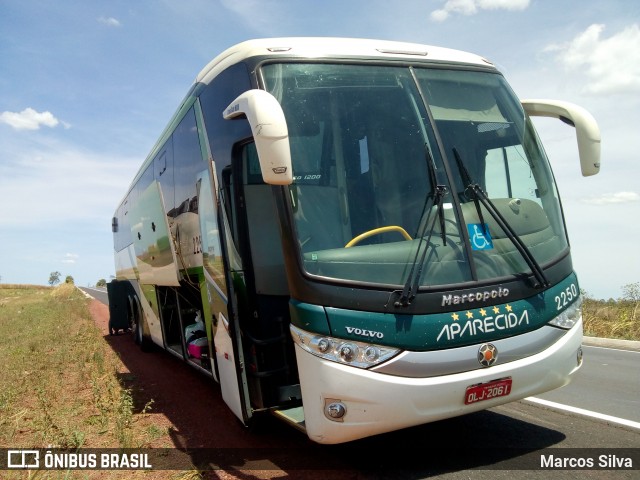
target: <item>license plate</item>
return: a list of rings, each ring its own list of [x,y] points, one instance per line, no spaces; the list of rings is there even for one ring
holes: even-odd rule
[[[506,378],[500,379],[485,383],[468,386],[465,393],[465,405],[467,405],[482,401],[509,395],[511,391],[512,384],[512,380],[511,376]]]

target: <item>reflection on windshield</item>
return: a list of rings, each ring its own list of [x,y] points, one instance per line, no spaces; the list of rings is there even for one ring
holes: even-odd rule
[[[451,147],[460,149],[470,175],[486,192],[540,264],[550,260],[567,247],[554,185],[535,136],[526,128],[521,108],[498,74],[374,66],[289,63],[262,67],[267,89],[281,102],[289,127],[294,183],[290,188],[295,227],[304,267],[308,273],[325,277],[386,285],[404,285],[410,277],[420,286],[441,285],[527,272],[529,268],[502,230],[465,195],[465,186],[453,159]],[[492,240],[478,248],[468,246],[476,225]],[[421,268],[418,277],[410,273],[418,257],[424,257],[429,268]],[[433,202],[436,185],[449,192],[437,206]],[[442,141],[443,153],[436,142],[436,131]],[[445,174],[446,158],[452,179]],[[517,213],[513,201],[519,204]]]

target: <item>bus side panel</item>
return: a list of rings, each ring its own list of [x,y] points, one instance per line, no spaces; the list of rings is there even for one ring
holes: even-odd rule
[[[142,312],[146,320],[148,331],[152,340],[156,345],[163,346],[163,335],[158,306],[158,302],[156,289],[154,285],[139,285],[138,290],[139,290],[138,295]]]
[[[134,245],[138,275],[141,284],[146,284],[173,286],[179,286],[176,256],[176,252],[170,234],[161,191],[158,182],[153,181],[149,187],[140,195],[137,202],[131,209],[131,229]]]
[[[135,251],[132,243],[130,245],[115,253],[115,267],[117,280],[136,280],[135,267],[136,262],[135,259]]]

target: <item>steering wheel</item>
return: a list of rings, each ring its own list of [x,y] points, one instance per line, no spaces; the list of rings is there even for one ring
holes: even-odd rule
[[[355,245],[361,241],[371,236],[393,231],[397,231],[408,241],[412,240],[411,236],[407,233],[405,229],[399,226],[391,225],[393,226],[388,226],[376,228],[365,232],[355,237],[346,244],[344,248],[349,248]]]

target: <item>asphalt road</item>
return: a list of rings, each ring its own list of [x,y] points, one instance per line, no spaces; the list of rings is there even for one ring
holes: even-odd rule
[[[554,458],[573,458],[580,462],[592,461],[596,467],[604,465],[606,469],[577,470],[570,466],[553,472],[553,478],[640,478],[640,352],[584,346],[585,364],[571,385],[535,398],[512,403],[485,411],[357,441],[345,446],[319,446],[308,441],[303,434],[282,425],[275,419],[269,419],[246,440],[248,449],[255,440],[273,447],[287,449],[292,443],[301,445],[300,454],[316,468],[334,468],[336,475],[329,478],[407,478],[482,479],[549,478],[550,471],[540,471],[541,462]],[[278,455],[270,458],[293,478],[312,478],[299,475],[299,470],[286,468],[286,464],[277,464]],[[106,291],[82,288],[91,295],[106,304]],[[618,468],[614,462],[631,458],[632,468]],[[220,429],[238,429],[234,418],[228,425],[220,418]],[[225,407],[219,394],[213,391],[214,402],[224,411]],[[183,376],[199,375],[185,364]],[[268,474],[253,473],[250,478],[273,478]],[[167,357],[167,361],[181,363],[176,359]],[[162,351],[152,355],[163,355]]]
[[[81,290],[104,304],[108,306],[108,297],[106,288],[79,287]]]
[[[636,422],[640,425],[640,352],[590,346],[583,346],[584,356],[584,364],[573,382],[567,387],[543,394],[538,397],[547,400]]]

